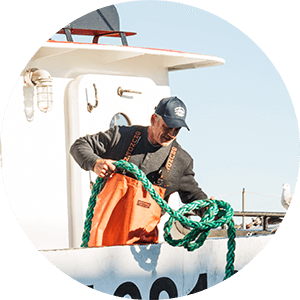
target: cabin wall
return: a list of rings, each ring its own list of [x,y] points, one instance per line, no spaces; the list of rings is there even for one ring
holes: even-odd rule
[[[168,83],[167,70],[160,68],[151,76],[157,79],[141,76],[149,71],[142,72],[137,76],[127,75],[138,72],[137,67],[133,66],[132,73],[127,67],[127,73],[123,75],[108,72],[109,68],[101,69],[87,61],[87,69],[83,68],[84,63],[79,56],[73,57],[73,67],[71,71],[66,69],[71,60],[65,64],[60,53],[48,53],[46,58],[42,56],[44,49],[42,53],[38,52],[28,64],[24,70],[32,67],[47,70],[53,78],[53,97],[54,101],[52,110],[43,114],[37,107],[34,88],[24,88],[23,76],[20,76],[12,93],[5,114],[1,138],[2,150],[2,167],[4,183],[9,200],[21,226],[33,243],[39,249],[60,249],[80,246],[86,209],[90,194],[89,179],[89,172],[80,169],[71,157],[69,151],[70,146],[78,137],[107,130],[114,115],[121,112],[126,114],[134,124],[149,125],[151,116],[158,101],[162,98],[170,95],[170,87],[161,83]],[[98,93],[99,105],[90,114],[87,110],[87,94],[90,104],[95,104],[95,92],[92,83],[96,83]],[[142,94],[126,94],[122,97],[117,95],[117,89],[119,85],[124,89],[141,90]],[[92,181],[96,176],[92,173]],[[69,77],[74,74],[79,76]],[[85,59],[89,60],[86,54]],[[92,70],[91,74],[86,73]]]
[[[28,101],[28,90],[23,90],[23,77],[21,76],[18,80],[12,93],[5,112],[1,136],[3,164],[2,169],[4,184],[10,203],[21,226],[36,247],[40,249],[57,248],[68,248],[67,215],[67,195],[66,184],[67,180],[66,165],[66,155],[64,113],[64,91],[70,79],[54,78],[54,101],[52,110],[46,113],[39,111],[34,96],[33,101],[34,116],[32,122],[26,119],[31,116]],[[24,92],[27,96],[27,117],[25,115]]]

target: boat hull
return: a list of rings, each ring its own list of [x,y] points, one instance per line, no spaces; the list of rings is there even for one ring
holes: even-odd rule
[[[83,284],[101,292],[122,297],[128,295],[136,299],[159,299],[159,295],[163,298],[171,298],[183,296],[198,292],[222,282],[225,275],[227,244],[228,238],[212,238],[207,240],[203,246],[192,253],[181,247],[173,247],[165,243],[145,245],[104,247],[98,248],[89,248],[41,251],[43,255],[63,272],[75,280]],[[234,269],[236,273],[247,264],[259,253],[272,237],[272,235],[260,235],[262,236],[240,237],[236,238],[236,245]]]

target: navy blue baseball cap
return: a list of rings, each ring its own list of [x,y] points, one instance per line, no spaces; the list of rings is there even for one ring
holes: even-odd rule
[[[161,116],[164,121],[168,127],[172,128],[185,127],[189,130],[190,130],[185,121],[186,117],[187,110],[185,105],[182,100],[181,100],[175,96],[176,97],[171,97],[162,99],[159,103],[155,109],[155,113]]]

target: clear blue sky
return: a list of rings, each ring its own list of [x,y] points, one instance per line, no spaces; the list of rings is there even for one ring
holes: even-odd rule
[[[241,194],[243,187],[248,192],[255,192],[263,195],[247,193],[247,210],[273,210],[278,211],[285,210],[281,207],[280,200],[281,192],[282,183],[289,182],[293,191],[297,182],[299,149],[297,119],[289,94],[279,74],[271,62],[258,46],[241,31],[222,19],[210,13],[194,7],[177,3],[157,1],[138,1],[116,4],[119,13],[121,30],[138,32],[136,36],[128,37],[129,46],[137,46],[177,50],[212,55],[224,58],[226,63],[222,66],[192,70],[171,72],[170,77],[171,94],[180,97],[188,106],[188,124],[192,131],[182,130],[179,136],[179,142],[194,157],[195,165],[196,179],[207,194],[221,198],[231,203],[235,210],[241,210]],[[119,39],[102,39],[101,42],[120,44]],[[274,197],[262,196],[269,195]]]

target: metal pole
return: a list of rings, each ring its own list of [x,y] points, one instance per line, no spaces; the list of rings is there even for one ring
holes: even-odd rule
[[[245,188],[243,188],[242,197],[242,212],[245,212],[245,208],[246,210],[245,205]],[[243,215],[243,229],[246,229],[245,215],[244,217]]]

